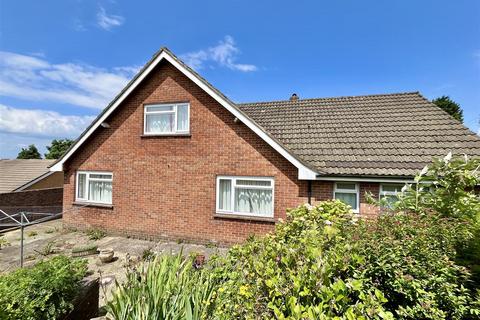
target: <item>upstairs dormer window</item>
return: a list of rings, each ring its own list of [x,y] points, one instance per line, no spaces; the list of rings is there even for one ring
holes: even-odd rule
[[[149,135],[159,135],[182,134],[188,134],[190,128],[189,124],[190,112],[190,107],[188,103],[181,103],[177,104],[159,104],[145,105],[144,110],[144,134]]]

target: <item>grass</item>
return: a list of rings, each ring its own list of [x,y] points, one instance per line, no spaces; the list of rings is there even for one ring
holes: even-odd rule
[[[86,231],[86,233],[90,240],[99,240],[105,237],[106,236],[106,232],[100,229],[96,229],[94,228],[95,229],[90,229]]]

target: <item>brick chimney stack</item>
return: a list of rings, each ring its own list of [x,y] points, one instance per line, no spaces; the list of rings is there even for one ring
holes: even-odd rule
[[[297,94],[295,93],[293,93],[290,98],[289,100],[292,101],[297,101],[299,98]]]

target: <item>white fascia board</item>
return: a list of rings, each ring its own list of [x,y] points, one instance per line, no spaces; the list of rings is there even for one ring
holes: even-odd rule
[[[63,164],[90,136],[106,119],[128,96],[141,82],[157,65],[162,59],[162,55],[159,55],[139,76],[127,89],[114,103],[90,128],[70,150],[61,160],[51,167],[50,166],[50,171],[63,171]]]
[[[237,118],[254,132],[290,162],[299,169],[298,179],[315,179],[317,173],[305,166],[262,130],[234,106],[220,96],[202,81],[198,78],[169,55],[164,52],[166,60],[170,62],[174,66],[223,106]]]
[[[164,58],[207,93],[230,112],[243,123],[278,152],[298,169],[298,179],[303,180],[312,180],[316,178],[317,173],[304,165],[255,124],[228,101],[219,95],[196,76],[182,65],[175,59],[166,52],[162,51],[156,58],[143,72],[134,82],[94,124],[61,160],[50,168],[50,171],[63,171],[63,164],[88,138],[124,100]]]
[[[381,177],[377,178],[373,177],[322,177],[317,176],[315,180],[322,181],[328,181],[349,182],[368,182],[389,183],[416,183],[414,179],[396,178],[387,178]]]

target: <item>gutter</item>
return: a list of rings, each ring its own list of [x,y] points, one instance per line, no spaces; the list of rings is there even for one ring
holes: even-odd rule
[[[398,177],[378,176],[380,177],[370,176],[327,176],[317,175],[315,181],[333,181],[356,182],[368,182],[391,183],[415,183],[414,177]]]

